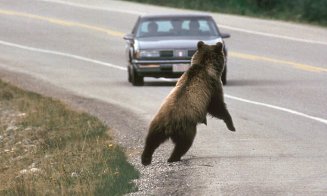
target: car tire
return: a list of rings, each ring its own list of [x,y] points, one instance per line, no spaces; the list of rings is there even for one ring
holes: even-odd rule
[[[132,83],[130,82],[132,82],[132,78],[131,67],[130,66],[126,67],[128,68],[128,82]]]
[[[134,68],[132,68],[130,69],[131,75],[131,82],[133,85],[134,86],[143,86],[144,84],[144,78],[141,76],[139,76]]]
[[[225,67],[222,74],[221,79],[223,85],[226,85],[227,83],[227,66],[225,66]]]

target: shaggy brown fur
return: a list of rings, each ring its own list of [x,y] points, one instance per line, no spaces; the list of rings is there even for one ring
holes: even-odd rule
[[[235,131],[232,119],[224,103],[223,92],[221,78],[225,63],[225,58],[223,50],[223,45],[219,42],[215,45],[209,46],[200,41],[197,46],[198,50],[193,56],[191,61],[192,65],[181,77],[178,81],[175,87],[166,98],[160,108],[150,125],[142,157],[142,164],[147,165],[151,163],[153,153],[158,146],[169,138],[175,143],[175,147],[168,161],[171,162],[180,161],[181,157],[188,151],[192,144],[196,133],[196,126],[200,123],[206,123],[206,118],[207,112],[214,117],[224,120],[229,130]]]

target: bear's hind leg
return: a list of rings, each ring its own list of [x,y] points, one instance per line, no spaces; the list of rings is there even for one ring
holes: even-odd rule
[[[181,132],[177,132],[171,136],[172,141],[175,143],[175,146],[173,151],[169,159],[168,158],[168,162],[173,162],[180,161],[182,156],[189,150],[193,143],[196,133],[196,125],[189,127],[189,130],[181,130]]]
[[[157,130],[153,131],[149,131],[148,135],[146,139],[145,147],[141,157],[141,160],[143,165],[147,165],[151,164],[152,158],[152,156],[154,152],[159,146],[161,144],[169,138],[170,137],[166,136],[164,131],[160,131]]]

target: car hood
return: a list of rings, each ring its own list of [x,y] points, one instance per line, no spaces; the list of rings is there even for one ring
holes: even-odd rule
[[[163,37],[165,38],[159,37],[155,37],[151,38],[140,38],[135,41],[136,47],[139,49],[196,49],[198,41],[202,41],[209,45],[212,45],[217,43],[218,42],[222,42],[222,39],[219,37],[209,37],[204,38],[198,37],[192,37],[183,39],[179,38]]]

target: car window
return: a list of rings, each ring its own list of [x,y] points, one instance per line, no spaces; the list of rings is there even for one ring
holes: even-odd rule
[[[136,34],[137,37],[145,37],[168,36],[219,36],[215,25],[212,20],[197,18],[173,18],[165,19],[167,18],[162,19],[150,19],[141,21]]]
[[[150,32],[149,25],[151,25],[153,23],[157,24],[158,28],[157,27],[157,32],[167,32],[171,29],[171,25],[170,21],[146,21],[142,22],[140,27],[139,29],[140,33],[148,33]]]
[[[211,21],[205,20],[187,20],[189,21],[185,21],[186,26],[185,24],[187,31],[188,29],[189,36],[190,34],[191,36],[193,31],[193,35],[213,35],[217,34],[215,33],[215,29],[210,22]]]

